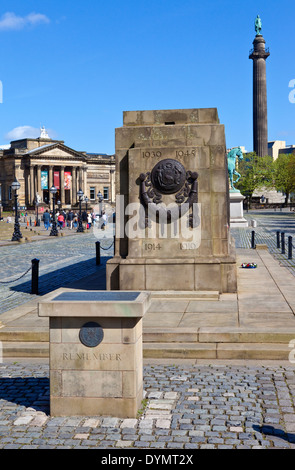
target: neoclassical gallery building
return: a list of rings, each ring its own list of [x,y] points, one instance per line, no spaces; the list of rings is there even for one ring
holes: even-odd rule
[[[21,186],[18,192],[20,206],[25,206],[29,209],[35,207],[36,199],[41,204],[52,206],[50,188],[54,185],[57,189],[56,200],[65,208],[75,207],[78,201],[77,192],[81,189],[91,205],[98,203],[98,193],[102,193],[103,199],[111,204],[115,202],[115,155],[89,153],[78,151],[66,146],[63,141],[51,139],[43,127],[40,135],[37,139],[28,138],[12,141],[9,148],[0,150],[0,202],[4,210],[13,208],[14,202],[14,196],[11,186],[16,177]]]

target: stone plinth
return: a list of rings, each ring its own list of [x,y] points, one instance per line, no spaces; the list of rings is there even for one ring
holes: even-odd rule
[[[142,330],[142,319],[149,305],[149,293],[131,292],[83,291],[61,289],[54,292],[51,298],[39,304],[39,317],[49,317],[50,329],[50,415],[55,416],[64,416],[83,415],[87,416],[106,415],[124,418],[135,418],[140,407],[143,395]]]
[[[230,191],[229,195],[230,197],[230,225],[232,228],[237,227],[248,227],[248,221],[244,218],[243,213],[243,202],[245,198],[239,191]]]
[[[216,108],[209,109],[197,109],[124,112],[124,125],[116,130],[116,194],[121,196],[120,203],[116,207],[116,232],[115,255],[107,264],[107,289],[111,290],[186,291],[203,291],[236,292],[236,264],[234,243],[231,238],[229,228],[230,218],[229,214],[228,177],[224,126],[220,123]],[[148,224],[152,221],[147,214],[149,209],[174,204],[181,210],[186,200],[198,206],[197,220],[188,238],[181,230],[175,235],[181,224],[180,220],[172,219],[163,224],[157,222],[154,235],[150,234]],[[140,236],[129,236],[126,228],[133,218],[132,205],[140,204],[146,214],[134,222],[134,226],[145,223],[144,229]],[[191,206],[189,213],[182,216],[184,224],[188,223],[188,215],[192,215]]]

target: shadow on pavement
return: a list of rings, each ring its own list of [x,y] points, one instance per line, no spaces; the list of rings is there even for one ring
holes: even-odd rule
[[[283,430],[282,429],[274,428],[273,426],[267,425],[257,426],[259,425],[253,425],[253,429],[256,431],[261,433],[265,435],[269,435],[278,438],[282,439],[290,443],[295,443],[295,434],[287,433]]]
[[[47,414],[49,413],[50,402],[49,393],[49,378],[44,377],[34,378],[24,378],[18,377],[14,378],[0,377],[0,400],[4,400],[15,404],[19,406],[23,406],[27,408],[32,408],[37,411],[41,411]]]
[[[68,287],[79,288],[89,290],[106,290],[106,263],[110,257],[102,257],[100,266],[96,266],[96,258],[89,259],[85,261],[81,261],[77,263],[47,273],[39,276],[38,287],[38,295],[44,295],[56,289],[63,287]],[[32,281],[30,276],[30,280],[14,286],[11,286],[10,290],[16,292],[31,293],[32,285]]]

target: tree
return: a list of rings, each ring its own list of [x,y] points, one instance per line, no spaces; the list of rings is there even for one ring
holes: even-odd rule
[[[274,165],[275,170],[274,173],[274,184],[277,191],[282,191],[285,195],[285,204],[287,204],[290,194],[295,191],[295,154],[279,154],[278,158],[275,160]]]
[[[248,202],[251,203],[253,193],[257,190],[263,188],[268,188],[273,187],[274,171],[273,160],[271,156],[265,156],[263,157],[257,156],[255,152],[244,154],[243,160],[239,161],[238,166],[238,170],[241,175],[241,179],[239,181],[236,185],[237,189],[239,189],[243,195],[248,198]]]

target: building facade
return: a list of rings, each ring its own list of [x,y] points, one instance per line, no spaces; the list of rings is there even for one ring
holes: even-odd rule
[[[278,140],[274,141],[268,142],[268,155],[272,156],[273,160],[276,160],[280,154],[294,154],[295,156],[295,145],[291,145],[287,146],[285,141],[281,141]]]
[[[40,204],[51,206],[50,188],[54,185],[57,189],[56,200],[65,208],[74,207],[78,202],[77,192],[81,189],[91,204],[97,204],[99,191],[103,196],[104,200],[111,204],[115,203],[115,155],[93,154],[77,151],[65,145],[63,141],[50,139],[43,129],[39,138],[33,139],[28,138],[11,142],[10,147],[0,150],[0,201],[4,210],[11,209],[14,204],[14,199],[11,188],[11,184],[16,178],[21,186],[18,193],[20,206],[25,206],[29,209],[35,207],[36,201]]]

